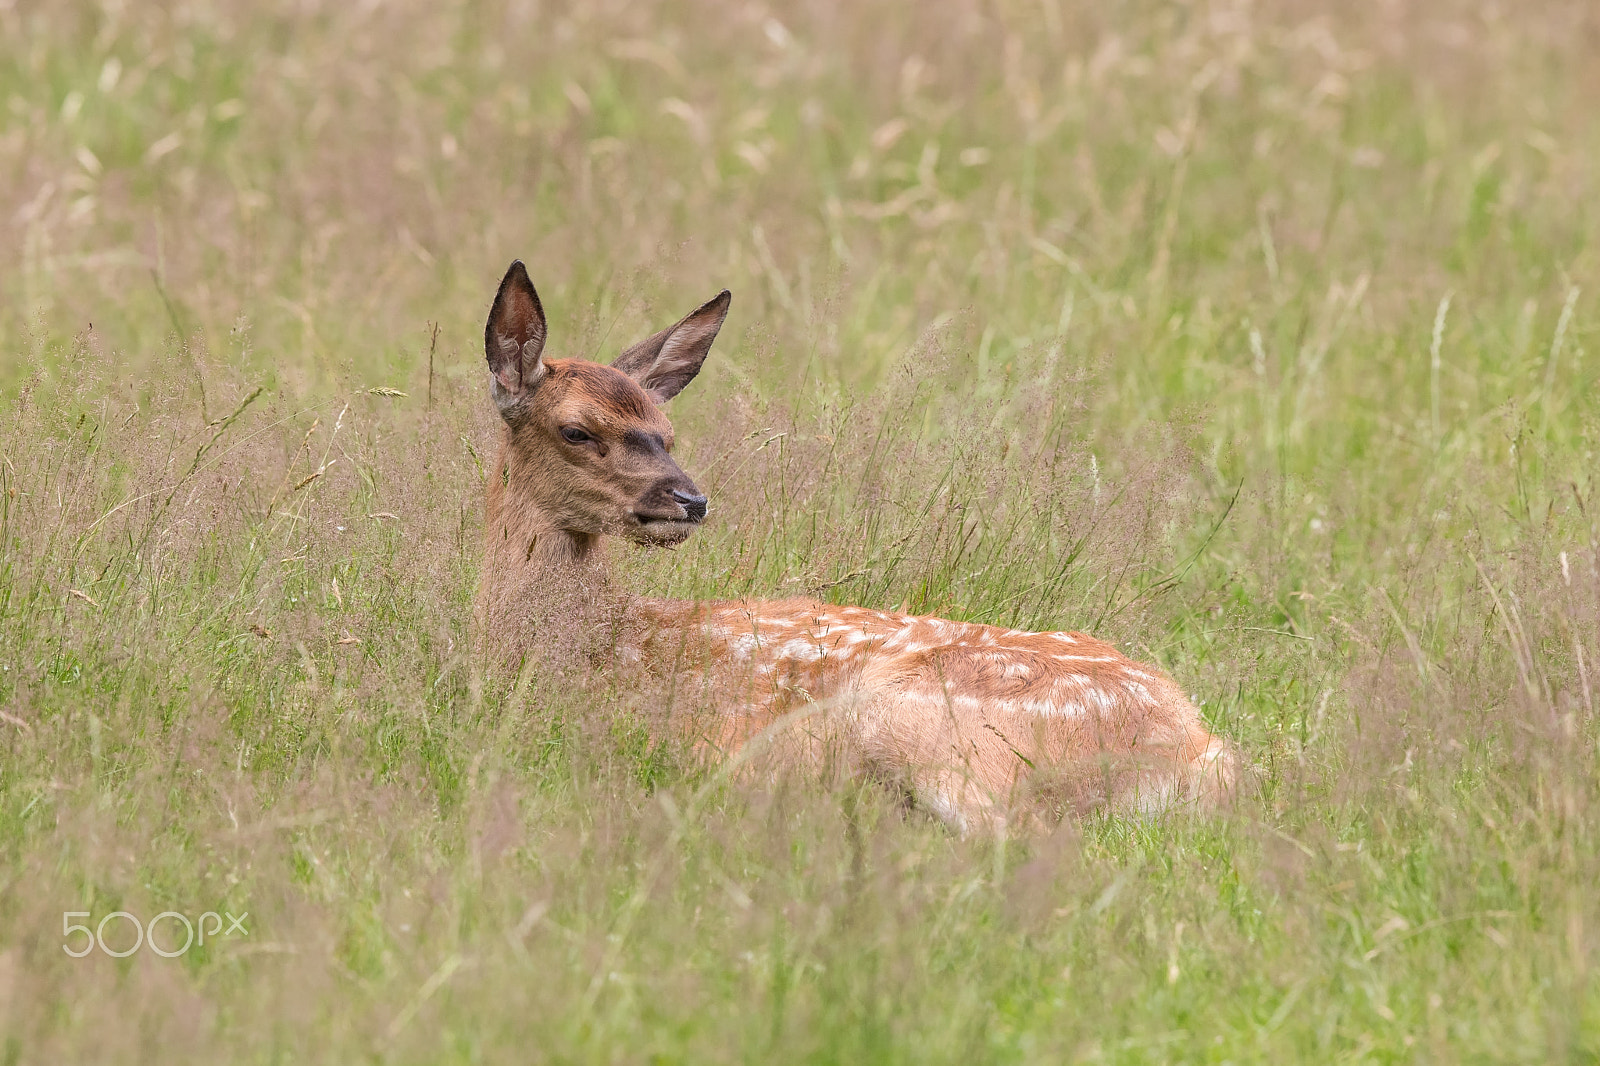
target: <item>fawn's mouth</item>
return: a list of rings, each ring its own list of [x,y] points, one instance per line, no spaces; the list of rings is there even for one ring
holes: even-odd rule
[[[649,515],[636,512],[629,516],[633,519],[631,532],[634,538],[645,543],[664,545],[674,545],[684,542],[699,526],[701,522],[690,520],[682,516]]]

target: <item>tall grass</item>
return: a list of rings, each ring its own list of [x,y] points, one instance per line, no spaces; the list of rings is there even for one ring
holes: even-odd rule
[[[1596,510],[1600,17],[1589,3],[1009,3],[122,3],[0,1],[0,820],[0,1061],[1012,1061],[1561,1060],[1600,1054],[1599,519]],[[1086,628],[1170,669],[1252,764],[1253,790],[1221,817],[1069,822],[1041,841],[960,840],[868,785],[826,780],[735,781],[650,741],[642,695],[603,678],[501,677],[473,651],[480,497],[494,429],[478,338],[495,278],[517,256],[527,259],[551,319],[553,353],[604,358],[727,285],[734,309],[705,373],[672,407],[681,461],[713,498],[710,526],[677,552],[613,551],[619,575],[637,589],[676,596],[808,595],[1032,628]],[[62,914],[245,913],[248,936],[216,937],[182,955],[68,956]]]

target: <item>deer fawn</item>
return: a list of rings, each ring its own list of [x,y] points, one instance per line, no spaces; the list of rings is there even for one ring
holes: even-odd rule
[[[1211,806],[1232,793],[1237,763],[1229,746],[1210,733],[1180,688],[1157,668],[1129,660],[1103,641],[1075,632],[1035,633],[809,600],[679,602],[614,596],[608,585],[600,539],[609,533],[645,545],[679,545],[707,515],[707,499],[672,458],[673,428],[661,408],[697,375],[728,311],[731,295],[725,290],[681,321],[625,350],[611,365],[544,358],[546,319],[523,264],[516,261],[501,282],[484,331],[491,392],[503,420],[498,458],[488,483],[480,606],[488,644],[514,660],[599,604],[601,642],[586,653],[588,664],[640,669],[673,686],[664,721],[707,754],[730,755],[759,736],[779,765],[846,765],[903,790],[912,802],[961,832],[1109,805],[1122,810],[1153,811],[1181,804]]]

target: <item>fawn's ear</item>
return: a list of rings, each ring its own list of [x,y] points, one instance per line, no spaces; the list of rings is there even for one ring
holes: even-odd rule
[[[632,377],[658,405],[664,403],[680,392],[698,373],[727,314],[731,301],[730,291],[724,290],[674,325],[628,348],[611,365]]]
[[[485,352],[491,375],[491,392],[502,413],[532,391],[544,371],[541,355],[547,335],[546,320],[537,294],[521,261],[516,259],[509,267],[500,285],[485,327]]]

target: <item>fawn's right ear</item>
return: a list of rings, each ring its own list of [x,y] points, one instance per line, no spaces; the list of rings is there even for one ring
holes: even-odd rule
[[[541,357],[547,333],[546,321],[539,299],[522,262],[516,259],[509,267],[500,285],[485,327],[485,353],[491,376],[491,394],[503,415],[533,390],[545,370]]]

